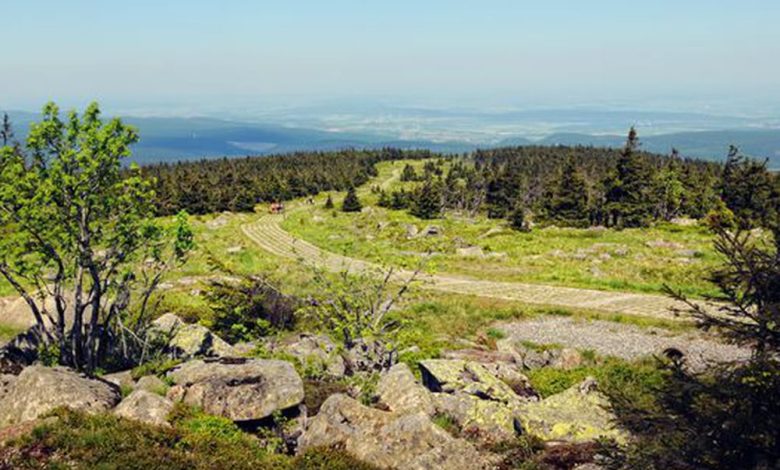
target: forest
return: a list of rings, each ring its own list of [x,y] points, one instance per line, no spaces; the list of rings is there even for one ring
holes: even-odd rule
[[[400,180],[420,182],[413,192],[401,190],[389,193],[378,187],[380,206],[404,209],[423,219],[436,218],[448,209],[473,214],[484,211],[491,218],[506,218],[518,229],[527,228],[531,222],[562,226],[583,227],[601,225],[611,227],[642,227],[657,221],[683,217],[699,218],[728,209],[741,228],[770,225],[777,217],[780,194],[778,178],[767,170],[766,162],[744,158],[736,147],[728,148],[725,164],[684,157],[673,149],[668,156],[643,151],[636,131],[632,127],[623,149],[576,146],[521,146],[477,151],[467,155],[443,155],[421,150],[415,151],[393,149],[300,153],[280,156],[214,160],[171,164],[165,163],[142,167],[142,175],[155,179],[159,215],[170,215],[184,209],[193,215],[221,211],[252,211],[257,203],[281,201],[359,186],[376,174],[376,162],[408,159],[428,159],[420,174],[407,165],[400,176]],[[445,173],[440,163],[445,160],[453,161]]]

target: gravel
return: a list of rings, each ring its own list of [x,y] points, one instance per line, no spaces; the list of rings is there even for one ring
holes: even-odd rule
[[[744,360],[750,357],[750,350],[721,342],[711,336],[706,336],[701,332],[677,333],[659,328],[643,328],[632,325],[599,320],[586,320],[567,317],[544,317],[531,320],[505,324],[500,327],[510,339],[517,341],[527,341],[539,344],[557,344],[578,349],[590,349],[601,355],[618,357],[630,360],[653,355],[661,355],[667,348],[674,348],[684,353],[688,366],[699,370],[711,362],[723,362]]]

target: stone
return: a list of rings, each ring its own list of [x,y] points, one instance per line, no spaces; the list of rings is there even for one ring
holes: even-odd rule
[[[37,365],[24,368],[0,402],[0,427],[32,420],[59,407],[64,407],[87,412],[100,412],[113,408],[120,400],[119,387],[102,380],[89,378],[83,375],[62,367],[51,368]]]
[[[275,412],[287,410],[298,406],[304,398],[303,382],[291,364],[286,361],[253,359],[220,359],[218,360],[195,360],[187,362],[173,369],[166,375],[178,386],[172,387],[168,394],[169,399],[200,407],[207,413],[222,416],[237,422],[261,420],[270,416]]]
[[[135,385],[135,390],[141,390],[153,393],[160,395],[165,395],[169,387],[169,386],[158,377],[154,375],[149,375],[140,378]]]
[[[377,395],[380,402],[393,412],[404,414],[419,412],[432,416],[435,412],[433,401],[429,392],[421,385],[417,383],[412,372],[406,364],[400,363],[395,365],[381,376],[377,386]]]
[[[406,234],[407,238],[413,238],[417,236],[419,232],[419,231],[416,225],[410,224],[406,224],[405,226]]]
[[[701,251],[690,249],[685,249],[681,250],[676,250],[675,255],[679,257],[690,258],[694,258],[701,257],[702,255]]]
[[[12,390],[13,386],[17,379],[17,375],[7,374],[0,374],[0,401]]]
[[[625,442],[627,434],[614,426],[615,416],[606,409],[610,402],[604,395],[595,390],[595,381],[591,378],[587,378],[583,383],[575,385],[563,392],[549,397],[538,402],[530,402],[520,405],[520,421],[525,431],[544,440],[557,440],[577,443],[593,441],[599,438],[612,438],[619,442]]]
[[[285,339],[272,345],[271,349],[276,352],[281,352],[293,357],[304,367],[317,367],[321,368],[325,375],[338,378],[343,377],[346,373],[346,364],[336,344],[329,337],[322,335],[315,335],[302,333]]]
[[[485,256],[483,249],[479,246],[470,246],[472,247],[458,248],[456,251],[456,255],[464,257],[480,257],[480,258]]]
[[[202,325],[186,323],[173,313],[167,313],[153,321],[149,333],[152,338],[158,338],[158,340],[167,341],[166,348],[171,357],[185,359],[201,356],[233,357],[238,355],[229,344]]]
[[[168,426],[168,416],[175,404],[170,400],[155,393],[145,390],[139,390],[133,392],[123,400],[119,404],[113,412],[118,416],[129,419],[159,426]]]
[[[676,242],[673,242],[660,239],[655,240],[651,240],[644,243],[647,247],[661,249],[667,249],[680,250],[684,248],[683,245]]]
[[[423,413],[399,415],[367,407],[345,395],[337,394],[329,397],[322,406],[319,413],[309,422],[306,430],[299,440],[299,452],[320,447],[340,447],[356,458],[382,468],[392,468],[401,470],[439,468],[455,470],[488,468],[490,464],[469,442],[452,436],[437,426]]]
[[[677,217],[679,218],[674,218],[669,221],[672,224],[680,226],[694,226],[698,225],[699,221],[697,219],[687,218],[683,218]]]
[[[505,441],[514,438],[522,428],[519,419],[519,409],[516,404],[509,405],[504,403],[481,399],[473,395],[457,394],[436,393],[432,394],[436,412],[449,417],[455,421],[460,429],[465,430],[473,429],[478,430],[480,436],[486,437],[495,442]]]
[[[570,370],[580,366],[583,360],[580,352],[572,348],[562,348],[551,366],[561,369]]]
[[[243,251],[243,247],[239,245],[235,245],[237,246],[232,246],[227,248],[226,251],[226,253],[231,254],[237,254]]]
[[[419,234],[419,236],[426,236],[430,237],[437,236],[441,235],[443,233],[443,229],[441,227],[433,225],[427,225]]]
[[[132,376],[132,370],[127,370],[104,375],[102,378],[107,381],[116,385],[117,387],[129,389],[133,389],[135,386],[135,381]]]
[[[434,359],[419,362],[423,383],[429,390],[435,392],[452,393],[456,392],[475,396],[484,399],[498,401],[505,403],[516,401],[519,397],[512,388],[489,372],[482,364],[460,360]]]

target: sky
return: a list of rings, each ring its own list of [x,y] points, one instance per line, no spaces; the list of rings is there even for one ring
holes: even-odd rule
[[[192,109],[214,109],[251,100],[286,101],[333,98],[356,100],[383,97],[406,103],[489,106],[512,102],[557,105],[569,103],[627,103],[635,105],[680,101],[729,103],[780,110],[780,0],[590,0],[482,0],[478,1],[438,0],[288,0],[284,1],[196,0],[67,0],[0,0],[0,35],[4,44],[0,65],[0,108],[35,109],[48,99],[75,106],[95,99],[117,107],[133,105],[153,109],[185,105]]]

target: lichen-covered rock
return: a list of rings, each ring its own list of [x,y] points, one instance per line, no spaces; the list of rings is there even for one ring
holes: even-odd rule
[[[184,359],[205,356],[232,357],[237,355],[231,346],[204,326],[196,324],[187,324],[173,313],[166,313],[153,321],[149,333],[151,338],[166,343],[166,349],[171,356]]]
[[[541,401],[525,403],[520,408],[520,420],[524,429],[528,432],[544,440],[562,440],[572,442],[582,442],[591,441],[601,437],[613,438],[619,441],[625,440],[626,434],[614,426],[614,417],[606,408],[609,400],[595,389],[595,381],[589,378],[581,384],[576,385],[559,394],[551,396]]]
[[[150,375],[139,378],[135,385],[135,390],[141,390],[153,393],[159,395],[165,395],[168,389],[168,385],[164,382],[158,377],[154,375]]]
[[[121,388],[132,389],[135,387],[135,382],[133,378],[131,370],[127,370],[104,375],[102,378],[107,381],[112,383]]]
[[[87,377],[62,367],[51,368],[42,366],[31,366],[24,369],[13,383],[10,389],[0,401],[0,426],[4,426],[36,419],[40,416],[59,407],[65,407],[90,412],[104,411],[114,407],[121,397],[117,386],[104,381]]]
[[[576,349],[570,348],[563,348],[558,354],[552,365],[557,368],[568,370],[573,369],[582,365],[582,355]]]
[[[483,400],[473,395],[457,394],[436,393],[432,394],[436,412],[454,419],[461,429],[477,429],[480,435],[491,438],[494,442],[498,442],[511,439],[522,430],[519,419],[519,403],[510,404],[487,400]]]
[[[17,376],[9,374],[0,374],[0,400],[8,394],[11,390],[13,386],[17,379]]]
[[[299,442],[299,450],[303,452],[310,448],[337,446],[342,447],[354,457],[382,468],[417,469],[445,468],[454,470],[487,468],[490,464],[469,442],[455,438],[431,422],[430,418],[422,413],[400,415],[369,408],[344,395],[336,394],[328,398],[321,408],[319,414],[312,419]]]
[[[118,416],[138,421],[156,425],[168,425],[167,418],[174,406],[172,401],[155,393],[144,390],[136,390],[128,396],[115,408],[114,413]]]
[[[423,383],[429,390],[436,392],[453,393],[457,392],[472,395],[477,397],[506,403],[518,400],[519,396],[513,391],[511,387],[489,372],[482,364],[459,360],[434,359],[422,361],[419,363],[422,374]]]
[[[314,367],[321,368],[324,373],[329,376],[338,378],[343,377],[346,373],[346,364],[339,351],[337,345],[326,336],[302,333],[285,339],[270,346],[273,351],[281,352],[296,358],[303,367]]]
[[[177,385],[168,392],[169,398],[200,407],[207,413],[226,417],[234,421],[251,421],[258,420],[271,416],[274,412],[286,410],[299,405],[304,398],[303,381],[289,362],[275,360],[244,359],[223,360],[196,360],[190,361],[170,371],[167,375]]]
[[[396,413],[411,413],[422,412],[430,417],[436,412],[431,395],[424,387],[417,383],[413,374],[406,364],[400,363],[394,366],[381,376],[377,386],[377,395],[380,402]]]

